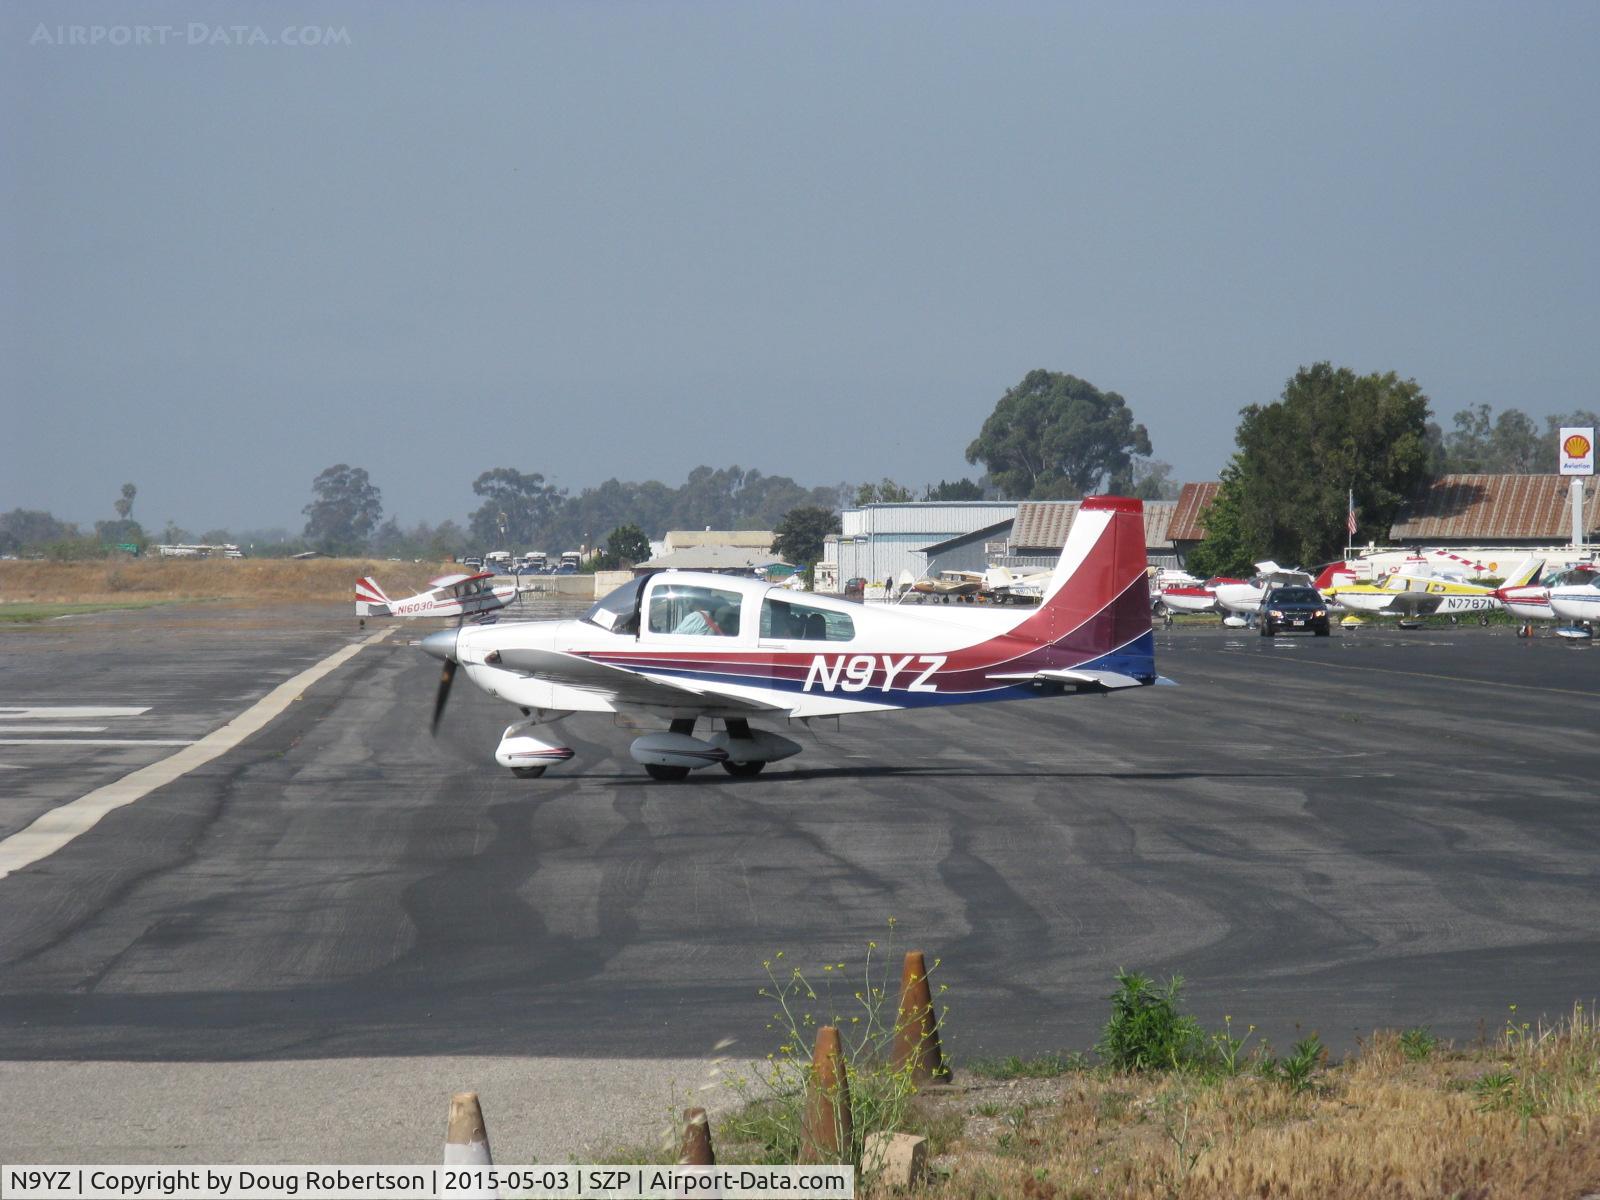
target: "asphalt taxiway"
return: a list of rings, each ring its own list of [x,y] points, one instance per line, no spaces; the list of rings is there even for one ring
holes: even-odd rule
[[[762,961],[848,964],[833,1003],[844,1011],[868,941],[924,950],[942,959],[947,1043],[955,1057],[1085,1047],[1095,1039],[1118,967],[1186,976],[1190,1006],[1205,1021],[1252,1021],[1279,1042],[1312,1027],[1336,1045],[1378,1026],[1428,1025],[1444,1036],[1471,1037],[1516,1010],[1527,1018],[1600,994],[1600,914],[1595,735],[1600,703],[1600,650],[1472,626],[1270,639],[1222,629],[1158,630],[1158,667],[1181,685],[1127,695],[881,714],[801,736],[806,752],[751,781],[703,771],[682,784],[654,784],[626,755],[631,733],[594,716],[566,723],[577,758],[538,781],[518,781],[491,760],[509,710],[460,680],[437,740],[425,730],[437,673],[407,630],[360,650],[244,743],[123,808],[0,883],[0,1085],[34,1104],[44,1080],[118,1067],[159,1082],[186,1064],[248,1063],[348,1095],[366,1078],[436,1080],[429,1063],[606,1060],[669,1064],[681,1077],[722,1038],[749,1055],[768,1050]],[[0,724],[29,730],[0,747],[0,837],[172,748],[95,744],[55,727],[116,725],[119,740],[196,741],[311,664],[371,633],[326,609],[184,609],[99,615],[0,633]],[[87,1162],[141,1148],[80,1129],[69,1147]],[[368,1126],[363,1148],[393,1144],[399,1162],[434,1143]],[[16,1127],[0,1134],[0,1158],[42,1147]],[[50,717],[92,707],[144,710],[118,718]]]

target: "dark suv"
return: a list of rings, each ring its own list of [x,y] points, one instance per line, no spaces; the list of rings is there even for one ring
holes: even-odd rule
[[[1261,602],[1258,615],[1260,634],[1264,637],[1273,637],[1278,631],[1299,630],[1310,630],[1320,637],[1329,636],[1330,628],[1327,604],[1316,589],[1306,586],[1280,586],[1267,591]]]

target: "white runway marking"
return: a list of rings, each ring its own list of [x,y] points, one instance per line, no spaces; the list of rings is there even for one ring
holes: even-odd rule
[[[0,738],[0,745],[20,746],[67,745],[137,746],[189,746],[197,743],[194,739],[91,738],[75,737],[52,737],[50,738]]]
[[[394,631],[392,626],[359,642],[344,647],[272,690],[261,700],[217,730],[160,761],[137,770],[120,779],[41,815],[30,825],[0,842],[0,879],[54,853],[97,824],[105,815],[134,801],[214,759],[266,726],[308,688],[354,657],[365,646],[381,641]]]
[[[107,730],[108,726],[55,726],[0,726],[0,734],[70,733],[101,733]]]
[[[20,706],[16,707],[0,707],[0,720],[33,719],[81,719],[138,716],[150,711],[150,707],[58,706]]]

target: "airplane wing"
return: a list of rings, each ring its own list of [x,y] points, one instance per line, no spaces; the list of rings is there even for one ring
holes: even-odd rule
[[[698,701],[707,707],[758,712],[787,712],[788,707],[723,692],[714,685],[646,675],[638,671],[597,661],[583,656],[548,650],[508,648],[491,654],[486,661],[490,665],[524,673],[564,685],[589,691],[626,704],[681,707]]]

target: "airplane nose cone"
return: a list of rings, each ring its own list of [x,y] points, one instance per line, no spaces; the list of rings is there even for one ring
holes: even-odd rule
[[[457,640],[459,635],[459,629],[446,629],[429,634],[420,641],[421,649],[427,654],[443,661],[456,661]]]

